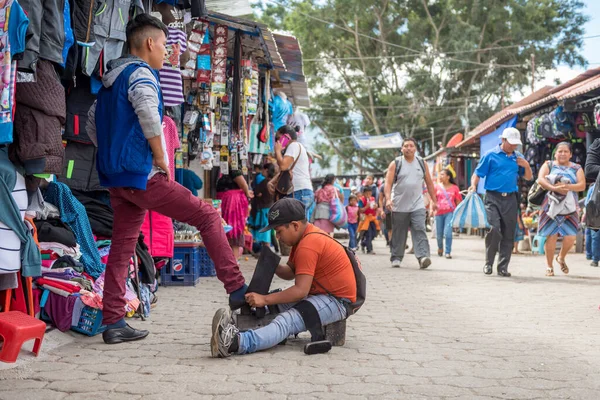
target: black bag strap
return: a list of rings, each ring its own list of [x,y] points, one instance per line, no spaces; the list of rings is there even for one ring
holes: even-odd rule
[[[401,156],[397,158],[396,157],[395,162],[396,168],[394,180],[394,183],[396,183],[398,179],[399,174],[401,170],[404,158],[404,156]],[[420,157],[415,155],[415,157],[419,163],[423,172],[425,178],[426,171],[425,169],[424,160]]]
[[[302,154],[303,147],[302,144],[296,141],[289,144],[297,143],[300,146],[300,150],[298,155],[291,166],[287,169],[281,172],[293,170],[295,166]],[[288,146],[289,148],[289,145]]]
[[[325,236],[330,239],[338,243],[344,250],[346,253],[346,246],[344,245],[336,239],[327,234],[323,232],[317,232],[319,231],[315,232],[309,232],[309,233],[305,235],[305,237],[310,235],[313,234],[319,234]],[[334,295],[326,288],[313,276],[313,281],[320,287],[327,292],[328,295],[335,298],[339,301],[341,300],[339,297]],[[352,263],[352,259],[351,261],[349,257],[349,261]]]

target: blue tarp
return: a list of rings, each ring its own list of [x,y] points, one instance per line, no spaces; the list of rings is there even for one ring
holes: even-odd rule
[[[511,127],[515,127],[517,122],[518,116],[515,116],[501,125],[496,130],[491,133],[480,138],[480,157],[483,157],[488,151],[492,149],[501,142],[500,137],[504,129]],[[484,185],[485,183],[485,178],[481,178],[479,182],[478,188],[477,189],[478,193],[483,194],[485,193]]]

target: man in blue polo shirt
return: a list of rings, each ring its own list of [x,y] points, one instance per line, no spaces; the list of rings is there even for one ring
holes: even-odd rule
[[[522,144],[520,132],[515,128],[506,128],[501,135],[502,143],[486,153],[481,159],[472,178],[472,185],[469,190],[475,191],[479,182],[480,178],[486,177],[484,187],[486,191],[485,204],[488,221],[491,227],[485,239],[486,247],[486,263],[483,269],[485,274],[491,275],[496,254],[499,253],[497,272],[499,276],[510,277],[508,266],[511,258],[514,241],[514,237],[519,209],[518,196],[518,179],[521,175],[525,180],[531,180],[533,175],[530,166],[521,153],[515,151],[517,146]]]

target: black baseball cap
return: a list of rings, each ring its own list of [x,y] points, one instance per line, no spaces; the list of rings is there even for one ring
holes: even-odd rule
[[[278,201],[269,209],[268,216],[269,225],[259,231],[263,233],[276,227],[296,221],[301,221],[306,219],[306,213],[304,204],[299,200],[291,198],[285,198]]]

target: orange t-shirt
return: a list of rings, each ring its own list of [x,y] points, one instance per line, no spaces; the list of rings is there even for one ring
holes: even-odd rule
[[[334,240],[321,234],[306,235],[311,232],[325,232],[309,223],[299,244],[292,248],[288,263],[294,270],[296,275],[311,275],[314,279],[310,291],[310,295],[327,294],[323,287],[337,297],[349,299],[354,303],[356,299],[356,280],[351,263],[343,247]],[[314,280],[318,280],[319,284],[315,284]]]

